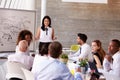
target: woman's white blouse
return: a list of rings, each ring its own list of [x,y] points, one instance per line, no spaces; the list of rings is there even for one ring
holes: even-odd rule
[[[40,33],[40,37],[39,41],[42,42],[52,42],[53,41],[52,38],[52,28],[48,27],[46,28],[49,30],[45,31],[47,30],[43,31],[41,28],[40,31],[41,29]]]

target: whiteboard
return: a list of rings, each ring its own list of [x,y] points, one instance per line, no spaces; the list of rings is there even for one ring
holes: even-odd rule
[[[31,31],[34,37],[36,21],[36,12],[34,11],[23,10],[7,9],[0,8],[0,52],[9,51],[15,51],[16,43],[18,35],[18,33],[22,30],[26,29]],[[33,41],[30,45],[30,50],[34,50],[34,44]]]

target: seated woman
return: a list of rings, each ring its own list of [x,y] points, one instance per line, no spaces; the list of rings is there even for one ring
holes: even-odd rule
[[[39,73],[39,70],[37,69],[41,68],[41,64],[40,63],[46,60],[48,60],[48,48],[49,44],[44,44],[41,46],[39,46],[39,53],[35,55],[34,61],[33,64],[32,71],[34,74],[35,79],[37,77],[37,73]]]
[[[30,44],[32,40],[33,35],[32,34],[29,30],[24,30],[20,31],[20,33],[18,35],[16,46],[16,53],[20,52],[19,51],[18,45],[21,40],[26,40],[28,42],[28,46],[30,46]],[[29,55],[29,48],[28,48],[26,52],[26,55]]]
[[[18,45],[19,50],[20,51],[14,54],[9,55],[8,57],[8,61],[12,61],[21,63],[25,65],[28,70],[30,70],[32,67],[34,58],[31,56],[26,55],[26,52],[28,48],[28,42],[25,40],[21,40]]]
[[[102,45],[100,41],[99,40],[95,40],[93,41],[92,42],[92,50],[94,61],[95,65],[96,63],[97,68],[102,68],[104,58],[106,53],[105,52],[102,47]]]

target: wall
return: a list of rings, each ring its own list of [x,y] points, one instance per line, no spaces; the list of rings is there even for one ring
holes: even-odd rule
[[[82,32],[80,33],[84,33],[88,35],[88,41],[86,41],[90,44],[94,39],[98,39],[102,41],[104,49],[107,50],[107,47],[110,40],[114,38],[120,39],[120,0],[109,0],[108,3],[109,4],[94,4],[86,3],[88,4],[82,3],[66,3],[61,1],[63,0],[47,0],[47,15],[49,15],[52,19],[52,26],[53,26],[55,30],[55,34],[58,38],[58,39],[63,45],[63,47],[70,47],[71,44],[76,44],[76,41],[77,33]],[[37,0],[36,2],[36,6],[38,15],[37,17],[38,21],[37,22],[39,26],[40,22],[40,10],[41,4],[40,0]]]

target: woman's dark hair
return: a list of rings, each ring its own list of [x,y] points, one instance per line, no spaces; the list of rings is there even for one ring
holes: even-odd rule
[[[43,56],[48,54],[48,48],[49,44],[44,44],[40,47],[39,48],[39,53],[42,57]]]
[[[30,36],[31,41],[33,36],[32,33],[28,30],[23,30],[18,34],[17,43],[16,43],[18,46],[19,41],[24,40],[25,40],[25,36],[27,35],[31,35]]]
[[[48,16],[44,16],[43,21],[42,19],[42,24],[41,28],[44,32],[45,30],[44,20],[47,19],[49,20],[49,25],[47,26],[51,27],[51,18]]]

